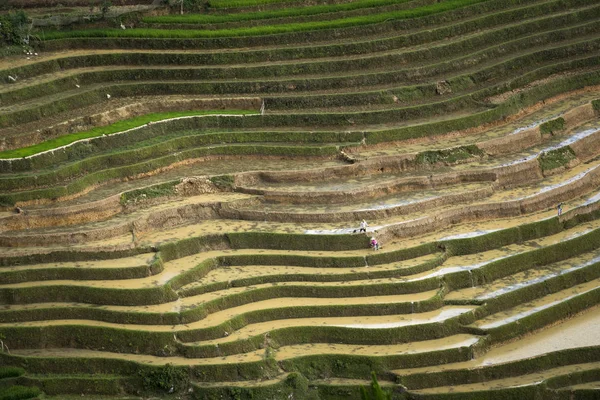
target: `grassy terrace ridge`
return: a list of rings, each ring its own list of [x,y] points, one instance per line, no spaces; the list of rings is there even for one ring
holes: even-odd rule
[[[217,15],[203,14],[167,15],[146,17],[141,20],[146,23],[175,24],[202,24],[243,21],[286,17],[305,16],[310,16],[325,13],[331,13],[369,8],[406,3],[413,0],[359,0],[346,3],[307,6],[296,8],[288,8],[274,11],[252,12],[233,14],[215,14]]]
[[[491,0],[449,0],[444,2],[409,10],[404,10],[371,15],[319,22],[296,23],[283,25],[252,27],[233,29],[211,30],[167,30],[134,28],[129,30],[115,29],[99,29],[45,32],[41,37],[42,41],[68,38],[105,37],[142,38],[206,38],[248,36],[270,35],[283,33],[309,31],[328,29],[343,28],[381,23],[389,20],[417,18],[437,14]]]
[[[464,66],[475,67],[468,62],[470,57],[479,57],[484,62],[502,56],[502,62],[497,65],[450,78],[448,82],[456,91],[480,82],[479,75],[491,79],[495,70],[516,62],[523,64],[561,59],[560,51],[577,51],[569,49],[587,42],[571,43],[552,49],[541,47],[559,43],[584,36],[593,43],[597,22],[590,22],[589,18],[600,15],[600,6],[593,9],[582,10],[574,14],[578,18],[567,22],[560,16],[553,16],[520,25],[520,36],[529,33],[534,35],[504,41],[514,35],[514,26],[490,32],[429,50],[422,49],[400,54],[385,54],[346,60],[311,61],[298,64],[283,63],[269,66],[248,64],[239,69],[216,65],[185,68],[173,65],[165,58],[165,66],[154,65],[150,68],[118,66],[118,59],[113,67],[97,66],[91,70],[69,72],[70,76],[53,79],[51,74],[42,84],[25,86],[12,91],[10,85],[0,96],[6,106],[21,101],[25,101],[35,96],[51,95],[61,91],[71,92],[75,81],[87,86],[109,81],[153,80],[176,81],[201,78],[207,88],[202,91],[257,91],[250,88],[257,82],[248,80],[262,79],[266,76],[275,76],[279,78],[264,81],[265,91],[279,95],[284,90],[282,77],[286,77],[289,83],[297,86],[296,91],[308,90],[308,84],[301,81],[302,77],[318,89],[331,89],[323,83],[331,80],[338,85],[356,82],[354,87],[376,85],[397,81],[408,84],[413,76],[421,77],[419,85],[395,87],[387,90],[405,100],[417,100],[423,96],[435,97],[435,83],[421,82],[425,78],[433,79],[437,76],[450,73]],[[411,63],[421,61],[433,62],[408,68],[403,75],[388,69],[399,63]],[[448,60],[448,53],[452,50],[470,51],[465,56]],[[220,60],[211,57],[207,61],[200,57],[197,63],[220,64]],[[377,73],[355,75],[360,71],[372,67],[378,67]],[[507,59],[509,50],[518,54],[518,59]],[[525,49],[531,48],[533,39],[535,43],[534,52],[522,54]],[[325,78],[315,80],[315,74],[326,74]],[[235,85],[232,79],[245,80]],[[277,57],[276,53],[268,53],[267,57]],[[214,79],[212,86],[207,83],[208,79]],[[373,97],[375,92],[362,94]],[[340,93],[339,95],[349,96],[353,93]],[[556,32],[547,32],[553,26]],[[481,48],[484,40],[488,47]],[[564,36],[556,38],[558,31]],[[376,94],[382,96],[381,90]]]
[[[22,79],[62,69],[70,69],[82,66],[100,66],[114,64],[131,64],[152,65],[173,63],[180,64],[195,64],[232,63],[246,61],[250,58],[257,59],[264,57],[279,61],[285,59],[277,53],[282,53],[297,60],[300,56],[304,58],[315,58],[325,56],[360,54],[377,51],[385,51],[409,45],[415,45],[471,33],[479,27],[495,27],[509,23],[520,22],[525,15],[529,18],[544,17],[560,11],[567,7],[574,7],[594,4],[589,1],[570,0],[565,3],[554,1],[531,5],[516,9],[501,10],[491,15],[476,16],[470,21],[461,21],[450,26],[439,28],[432,24],[434,35],[429,34],[427,38],[420,38],[420,33],[414,33],[408,36],[394,36],[363,41],[340,44],[323,44],[282,49],[260,51],[248,51],[233,53],[229,52],[218,54],[218,58],[212,57],[212,54],[174,53],[161,54],[157,52],[153,54],[145,54],[121,52],[112,54],[92,54],[80,56],[66,56],[53,60],[45,61],[21,67],[18,72]],[[11,68],[2,72],[6,74],[18,73]],[[220,57],[225,57],[224,61],[219,61]],[[136,57],[143,57],[136,62]]]
[[[0,159],[23,158],[68,145],[77,141],[122,132],[139,127],[150,123],[185,117],[225,114],[226,115],[251,115],[256,113],[256,111],[250,110],[191,110],[189,111],[180,111],[156,113],[147,114],[126,120],[120,121],[110,125],[96,128],[90,130],[67,135],[31,146],[7,151],[0,152]]]
[[[293,0],[230,0],[216,0],[211,2],[211,7],[216,9],[225,8],[248,7],[268,5],[275,4],[289,4],[293,6],[299,4],[303,4],[303,1]]]
[[[112,0],[113,6],[50,7],[33,10],[31,27],[1,15],[0,54],[5,54],[6,29],[31,33],[31,47],[10,46],[20,53],[0,59],[0,398],[45,398],[225,400],[538,400],[587,400],[600,394],[600,335],[592,335],[600,321],[600,3],[596,0],[159,0],[153,6],[122,8],[142,0]],[[61,0],[9,0],[27,5],[57,3]],[[370,247],[371,236],[379,241],[381,248]]]

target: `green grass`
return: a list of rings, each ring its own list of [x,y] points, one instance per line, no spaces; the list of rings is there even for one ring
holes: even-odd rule
[[[548,121],[540,125],[540,132],[541,134],[552,135],[557,132],[563,131],[565,127],[565,121],[563,117]]]
[[[14,400],[29,399],[38,397],[42,392],[36,387],[12,386],[6,389],[0,389],[0,400]]]
[[[282,3],[290,3],[290,5],[295,5],[299,2],[295,0],[211,0],[210,3],[210,7],[214,9],[224,8],[245,7],[250,7],[260,5],[264,5]]]
[[[576,154],[569,145],[564,147],[546,152],[541,155],[538,160],[542,171],[548,171],[557,168],[566,166],[572,160],[576,159]]]
[[[13,377],[17,377],[22,375],[26,372],[22,368],[16,367],[0,367],[0,379],[10,378]]]
[[[194,116],[220,114],[235,114],[244,115],[257,113],[252,110],[213,110],[209,111],[203,110],[192,110],[188,111],[167,112],[159,113],[153,113],[118,122],[111,125],[94,128],[90,130],[67,135],[63,136],[28,147],[0,152],[0,159],[17,158],[25,157],[29,156],[66,145],[82,139],[87,139],[115,133],[142,126],[150,122],[155,122],[167,119],[188,116]]]
[[[408,2],[409,0],[363,0],[355,2],[341,4],[325,5],[319,5],[310,7],[296,8],[288,8],[274,11],[254,12],[236,14],[218,15],[197,14],[179,15],[169,15],[145,17],[142,22],[150,23],[175,24],[180,23],[199,24],[231,22],[277,18],[303,16],[354,10],[365,8],[370,8]]]
[[[96,38],[100,37],[111,38],[194,38],[203,38],[249,36],[267,35],[328,29],[352,27],[387,22],[385,21],[416,18],[444,12],[491,0],[450,0],[445,2],[412,9],[326,21],[287,24],[216,30],[189,30],[185,29],[175,30],[147,29],[131,29],[127,30],[117,29],[98,29],[48,32],[43,36],[43,40],[49,40],[69,38]]]

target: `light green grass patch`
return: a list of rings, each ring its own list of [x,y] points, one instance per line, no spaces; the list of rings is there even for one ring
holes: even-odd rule
[[[130,119],[117,122],[111,125],[101,127],[97,127],[90,130],[67,135],[63,136],[37,144],[28,147],[0,152],[0,159],[17,158],[25,157],[64,146],[79,140],[92,138],[115,133],[142,126],[150,122],[157,122],[163,120],[181,117],[222,114],[231,114],[242,115],[257,114],[254,110],[192,110],[188,111],[183,111],[156,113],[147,114]]]
[[[147,38],[205,38],[251,36],[267,35],[306,31],[352,27],[387,22],[385,21],[416,18],[444,12],[490,0],[450,0],[442,3],[438,3],[418,8],[391,12],[325,21],[262,26],[215,30],[189,30],[185,29],[175,30],[149,29],[98,29],[48,32],[43,35],[43,40],[49,40],[71,38],[98,38],[102,37],[109,38],[124,37]]]
[[[304,4],[295,0],[211,0],[210,3],[210,7],[216,9],[224,8],[245,7],[250,7],[260,5],[265,5],[281,3],[288,3],[291,5]]]
[[[315,15],[326,13],[340,12],[366,8],[370,8],[408,2],[409,0],[362,0],[357,2],[339,4],[325,5],[321,5],[299,8],[288,8],[274,11],[254,12],[234,14],[218,15],[197,14],[153,16],[143,18],[143,22],[150,23],[173,24],[202,24],[231,22],[266,19],[302,16]]]

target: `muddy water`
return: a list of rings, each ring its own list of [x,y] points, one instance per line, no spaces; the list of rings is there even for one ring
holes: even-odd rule
[[[459,334],[440,339],[430,340],[393,345],[367,345],[327,344],[313,344],[286,346],[280,348],[276,353],[275,358],[279,360],[318,354],[342,354],[372,356],[385,356],[401,354],[412,354],[465,347],[469,347],[478,342],[479,338],[473,335]]]
[[[449,370],[454,370],[506,363],[526,359],[561,350],[593,346],[600,346],[600,336],[589,332],[598,332],[600,328],[600,307],[594,307],[572,318],[554,326],[539,331],[506,344],[499,345],[485,354],[467,362],[453,363],[427,367],[397,370],[393,372],[402,375],[408,375],[413,373],[434,372]]]
[[[80,324],[98,326],[123,327],[129,329],[140,330],[163,331],[195,329],[218,325],[238,315],[249,312],[273,308],[290,307],[319,306],[378,304],[386,304],[418,302],[430,299],[436,295],[437,291],[429,291],[421,293],[386,296],[330,298],[313,298],[309,297],[301,298],[277,298],[261,301],[257,301],[216,312],[199,321],[183,325],[168,326],[154,325],[125,325],[89,320],[69,320],[35,321],[18,323],[22,326],[59,325],[68,324],[66,325]],[[83,305],[86,308],[94,308],[117,312],[138,312],[151,313],[178,312],[201,305],[213,300],[253,290],[262,287],[269,287],[273,285],[268,284],[249,287],[233,288],[216,292],[212,292],[180,299],[166,304],[141,306],[105,306]],[[33,305],[15,305],[4,308],[13,310],[26,309],[63,307],[65,306],[82,307],[82,305],[69,303],[42,303]]]
[[[526,129],[534,128],[547,121],[558,117],[572,108],[586,104],[598,98],[598,92],[586,92],[573,95],[549,105],[545,105],[543,109],[530,114],[518,120],[505,125],[490,128],[482,133],[473,135],[449,138],[439,138],[435,140],[437,148],[447,148],[468,145],[518,133]],[[359,151],[356,155],[361,158],[367,158],[397,154],[415,153],[424,151],[431,150],[431,140],[424,140],[417,143],[403,143],[393,147],[382,149]]]
[[[341,268],[323,268],[287,266],[253,265],[248,266],[229,266],[223,267],[210,271],[206,276],[191,284],[185,286],[184,289],[220,282],[229,282],[233,280],[239,280],[247,278],[276,275],[295,275],[300,274],[322,276],[343,275],[355,273],[366,273],[365,267]],[[369,266],[368,272],[393,271],[410,268],[435,259],[440,254],[434,254],[394,263],[373,266]]]
[[[195,358],[193,359],[181,357],[162,357],[138,354],[126,354],[87,350],[66,348],[59,348],[57,349],[32,349],[12,350],[11,354],[19,356],[34,357],[71,358],[94,358],[117,359],[145,364],[162,365],[169,363],[175,365],[203,365],[234,364],[259,361],[263,359],[264,354],[264,350],[259,350],[242,354],[228,356],[215,358]]]
[[[441,266],[429,271],[403,278],[408,281],[421,280],[461,271],[477,269],[490,263],[496,261],[518,254],[565,241],[574,237],[579,236],[596,228],[600,227],[600,220],[596,220],[591,223],[581,224],[570,230],[563,231],[557,234],[526,242],[519,244],[515,244],[484,252],[462,256],[450,257]]]
[[[449,293],[445,298],[447,300],[466,300],[470,299],[483,300],[491,299],[522,288],[542,282],[555,277],[573,272],[587,267],[590,265],[600,262],[600,250],[596,250],[564,261],[552,264],[546,267],[527,270],[496,281],[490,284],[473,288],[467,288]]]
[[[516,321],[541,311],[568,301],[582,294],[597,290],[600,286],[600,278],[592,281],[569,288],[564,290],[532,301],[526,304],[521,305],[502,312],[497,313],[480,320],[476,321],[473,325],[484,330],[491,329]]]
[[[149,265],[155,257],[154,252],[149,254],[143,254],[131,257],[121,258],[114,260],[81,261],[71,262],[50,262],[46,264],[39,264],[23,265],[7,267],[0,267],[0,272],[5,271],[34,270],[38,269],[61,268],[94,269],[115,268],[126,268],[135,267],[143,265]]]
[[[480,358],[479,364],[484,365],[502,363],[532,357],[551,352],[565,349],[600,345],[600,335],[590,334],[590,332],[598,332],[600,329],[600,308],[594,307],[575,317],[553,327],[540,331],[514,342],[494,348],[489,352]]]
[[[475,307],[458,307],[448,306],[439,310],[423,313],[400,315],[337,317],[307,318],[296,318],[270,321],[249,325],[232,333],[224,331],[222,339],[203,341],[196,344],[219,344],[270,332],[275,329],[304,326],[330,326],[365,329],[384,329],[441,322],[473,310]],[[143,325],[123,324],[84,320],[63,320],[35,321],[6,324],[0,324],[0,327],[6,326],[29,327],[62,326],[82,325],[87,326],[96,326],[139,331],[164,332],[176,332],[213,327],[228,321],[233,317],[249,311],[274,308],[280,308],[282,304],[289,306],[315,306],[365,304],[387,304],[397,302],[406,302],[411,296],[385,296],[359,299],[353,298],[340,300],[324,299],[290,299],[286,298],[269,300],[235,308],[209,315],[206,319],[196,322],[183,325]],[[414,301],[419,301],[422,296],[416,295]]]
[[[340,317],[318,318],[301,318],[277,320],[260,323],[252,324],[238,330],[232,333],[228,331],[227,336],[219,339],[200,342],[194,344],[219,344],[264,334],[276,329],[281,329],[291,327],[309,327],[330,326],[373,330],[380,329],[396,328],[400,327],[441,322],[446,320],[471,311],[474,308],[466,307],[445,307],[442,309],[425,313],[401,315],[371,316]]]
[[[600,362],[595,363],[579,364],[566,366],[555,368],[540,372],[521,376],[478,383],[470,384],[448,386],[410,391],[415,393],[424,394],[473,392],[480,391],[508,388],[526,386],[539,384],[548,379],[556,376],[567,375],[577,372],[593,370],[600,368]]]

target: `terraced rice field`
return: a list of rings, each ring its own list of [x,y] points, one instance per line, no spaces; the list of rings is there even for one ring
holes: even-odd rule
[[[210,399],[359,399],[364,386],[368,398],[376,398],[371,383],[372,372],[392,399],[552,399],[596,399],[600,397],[600,84],[600,6],[596,0],[445,0],[303,2],[218,0],[201,13],[137,15],[124,29],[105,26],[46,32],[31,43],[38,55],[4,57],[0,66],[0,398],[16,391],[40,398],[136,399],[149,398]],[[379,251],[369,248],[371,236],[381,243]],[[365,233],[358,231],[361,220],[369,222]]]

